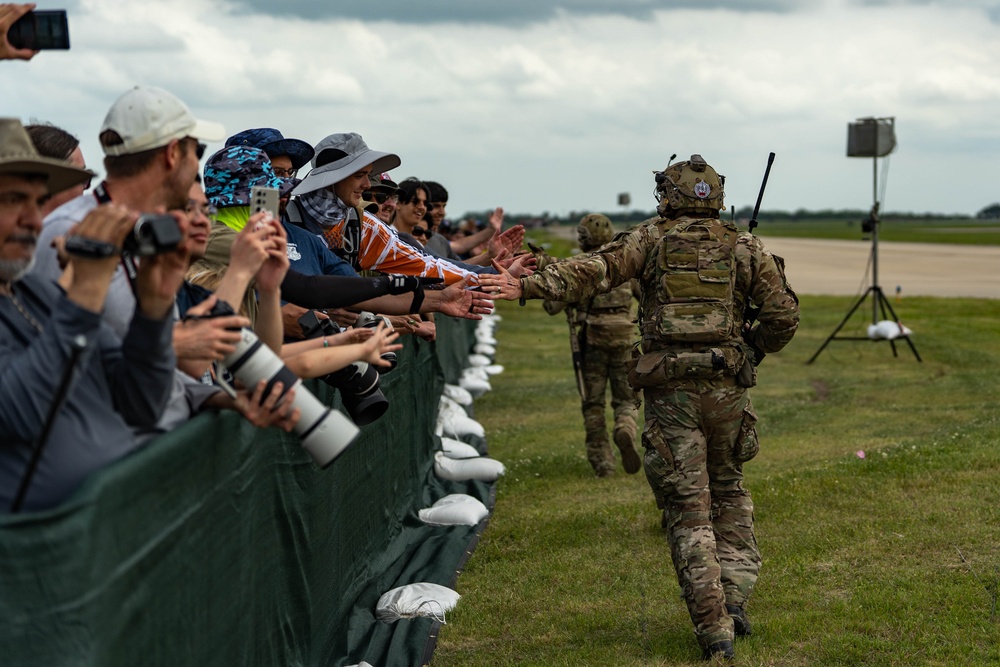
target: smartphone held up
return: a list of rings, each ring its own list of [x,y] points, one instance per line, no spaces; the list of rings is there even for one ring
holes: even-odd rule
[[[65,50],[70,48],[68,22],[66,10],[34,10],[26,14],[16,21],[9,29],[7,35],[7,40],[14,48],[36,50]]]

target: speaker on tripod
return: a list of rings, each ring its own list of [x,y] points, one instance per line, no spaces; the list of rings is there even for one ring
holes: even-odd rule
[[[896,148],[894,128],[894,117],[867,117],[848,124],[847,157],[873,158],[873,204],[868,218],[861,222],[864,233],[870,234],[872,245],[869,260],[872,282],[865,292],[854,304],[840,323],[806,363],[811,364],[832,340],[889,340],[894,356],[898,356],[895,341],[899,339],[905,340],[918,362],[922,361],[909,336],[909,331],[901,325],[890,303],[879,284],[878,275],[878,232],[880,221],[878,216],[880,203],[878,193],[878,158],[886,156]],[[898,334],[889,338],[879,338],[837,335],[855,312],[870,295],[872,299],[871,323],[874,328],[880,320],[890,320],[899,326]]]

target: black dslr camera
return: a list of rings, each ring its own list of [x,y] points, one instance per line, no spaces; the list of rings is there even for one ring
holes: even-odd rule
[[[382,416],[389,407],[389,403],[379,388],[379,372],[367,362],[354,362],[344,368],[319,378],[339,391],[345,408],[352,420],[360,426],[368,425]],[[298,319],[304,338],[309,339],[335,335],[343,330],[330,319],[319,320],[315,311],[310,310]]]

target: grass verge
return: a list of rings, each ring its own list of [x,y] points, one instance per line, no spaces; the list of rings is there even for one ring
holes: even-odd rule
[[[852,304],[850,297],[803,297],[802,327],[785,352],[767,357],[752,395],[760,418],[761,454],[744,470],[756,504],[757,535],[764,557],[762,575],[749,606],[755,635],[737,644],[739,665],[1000,665],[1000,512],[996,487],[1000,472],[996,369],[1000,360],[1000,301],[915,298],[896,303],[897,314],[915,331],[913,340],[925,362],[918,364],[904,343],[895,359],[888,343],[833,341],[813,365],[804,365]],[[457,585],[463,598],[443,629],[433,663],[439,667],[475,665],[700,665],[698,651],[659,527],[659,517],[643,474],[595,479],[584,456],[582,420],[571,372],[565,321],[530,305],[501,304],[499,363],[507,368],[475,407],[489,437],[491,455],[505,462],[508,472],[498,485],[497,505],[489,527]],[[843,330],[864,330],[863,315]]]

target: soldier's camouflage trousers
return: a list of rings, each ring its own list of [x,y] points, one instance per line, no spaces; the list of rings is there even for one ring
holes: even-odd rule
[[[761,560],[753,530],[753,505],[749,492],[743,488],[742,464],[757,454],[756,418],[746,388],[735,387],[731,377],[720,380],[690,380],[644,390],[646,409],[642,442],[646,449],[644,467],[658,505],[664,509],[665,528],[678,580],[701,646],[733,638],[733,622],[726,612],[725,604],[745,605],[758,577]]]
[[[605,419],[605,399],[607,386],[610,380],[611,396],[611,405],[614,412],[615,427],[627,428],[634,438],[637,429],[635,419],[638,406],[637,394],[627,382],[625,363],[630,357],[630,347],[621,347],[614,349],[602,349],[589,346],[586,351],[583,374],[585,394],[582,398],[582,409],[586,438],[587,458],[597,475],[614,471],[615,465]]]

